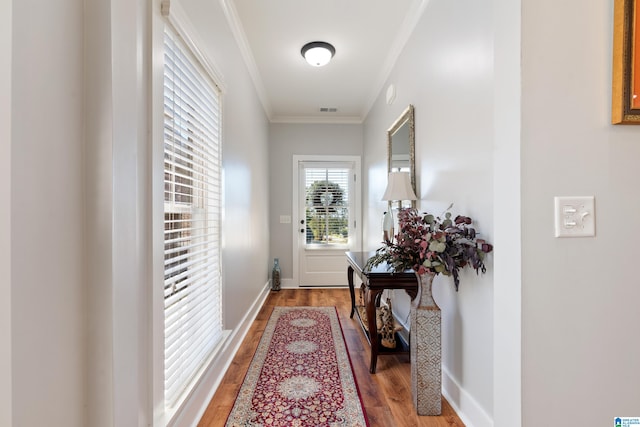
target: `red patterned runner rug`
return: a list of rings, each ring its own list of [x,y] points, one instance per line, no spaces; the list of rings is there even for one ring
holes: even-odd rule
[[[226,424],[227,427],[251,426],[296,427],[332,427],[337,426],[364,427],[368,425],[335,307],[275,307],[271,315]]]

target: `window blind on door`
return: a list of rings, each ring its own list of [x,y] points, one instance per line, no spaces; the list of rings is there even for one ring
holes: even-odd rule
[[[220,177],[220,94],[178,35],[166,27],[164,37],[164,256],[164,375],[165,407],[172,408],[179,404],[191,385],[201,373],[223,335],[221,296],[220,235],[221,188]]]
[[[349,196],[350,181],[353,175],[350,169],[337,167],[304,167],[305,179],[305,201],[306,207],[305,212],[307,228],[307,244],[336,245],[343,245],[348,243],[349,231]]]

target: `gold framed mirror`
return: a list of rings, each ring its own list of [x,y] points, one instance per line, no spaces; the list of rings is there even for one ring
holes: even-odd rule
[[[638,0],[614,0],[614,24],[612,81],[612,124],[629,124],[640,125],[640,14],[637,10]]]
[[[403,112],[387,131],[388,155],[388,173],[395,172],[408,172],[410,176],[411,186],[415,194],[418,194],[416,190],[415,161],[415,129],[414,106],[410,104]],[[416,200],[412,201],[389,201],[389,210],[391,210],[394,202],[397,204],[397,208],[410,207],[416,208]]]

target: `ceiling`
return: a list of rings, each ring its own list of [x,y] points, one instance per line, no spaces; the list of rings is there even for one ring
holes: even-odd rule
[[[396,59],[423,11],[428,0],[227,0],[229,20],[265,110],[271,122],[315,123],[361,123],[380,92]],[[312,41],[325,41],[335,46],[336,52],[330,63],[323,67],[311,67],[299,53],[303,45]],[[336,112],[320,112],[321,108],[336,108]]]

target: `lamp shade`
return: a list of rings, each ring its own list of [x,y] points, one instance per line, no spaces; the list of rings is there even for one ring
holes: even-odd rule
[[[302,55],[309,64],[316,67],[320,67],[326,65],[331,59],[335,53],[335,48],[331,44],[324,42],[317,41],[308,43],[302,47],[301,52]]]
[[[409,173],[405,172],[390,172],[388,178],[388,182],[387,187],[381,200],[389,201],[418,200],[412,187]]]

